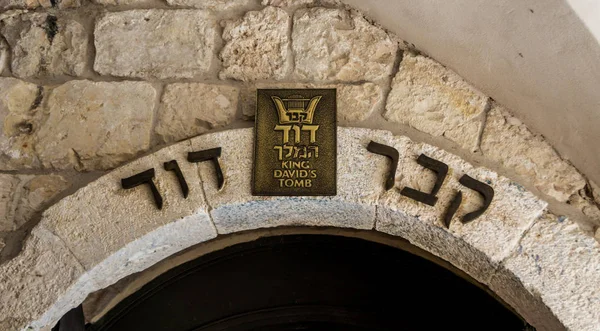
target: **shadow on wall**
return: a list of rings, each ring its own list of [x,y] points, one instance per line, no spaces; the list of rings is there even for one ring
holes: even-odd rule
[[[499,102],[514,110],[529,127],[543,134],[562,155],[569,159],[593,181],[600,182],[600,172],[596,171],[600,163],[600,154],[596,145],[589,142],[600,141],[600,96],[597,92],[600,86],[600,24],[600,4],[587,0],[536,0],[525,3],[506,0],[485,0],[474,2],[466,0],[443,2],[432,0],[417,1],[403,0],[377,0],[368,2],[357,0],[342,0],[361,10],[403,39],[411,42],[420,50],[445,64]]]

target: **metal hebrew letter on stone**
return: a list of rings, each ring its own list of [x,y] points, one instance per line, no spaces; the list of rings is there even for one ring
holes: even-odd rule
[[[218,188],[221,189],[224,183],[224,179],[222,171],[218,159],[221,154],[221,147],[214,148],[200,151],[190,152],[189,151],[187,160],[194,163],[208,161],[212,161],[215,168],[217,179],[218,184]]]
[[[434,159],[430,158],[423,154],[418,157],[417,162],[424,167],[436,172],[437,178],[433,188],[431,192],[429,193],[422,192],[408,187],[404,187],[401,192],[401,194],[408,197],[420,202],[433,206],[437,203],[438,198],[436,196],[442,185],[448,172],[448,166],[441,162]]]
[[[494,191],[492,187],[465,174],[460,178],[459,182],[463,185],[481,194],[484,200],[482,207],[477,210],[464,215],[461,221],[464,224],[473,221],[484,213],[490,205],[494,196]],[[462,202],[462,192],[459,191],[455,196],[447,210],[444,220],[444,225],[448,228],[453,217]]]
[[[398,151],[393,147],[381,144],[372,141],[368,144],[367,149],[369,152],[381,155],[386,156],[391,159],[391,165],[385,183],[385,189],[388,190],[394,187],[395,179],[395,175],[397,168],[398,163],[399,155]]]
[[[155,185],[153,181],[155,174],[154,168],[152,168],[137,174],[130,177],[121,179],[122,189],[130,189],[138,186],[144,184],[148,184],[151,190],[155,202],[158,209],[162,209],[163,200]]]
[[[189,188],[181,170],[176,160],[170,160],[172,161],[164,162],[164,169],[168,171],[173,171],[175,174],[178,180],[180,187],[181,187],[184,198],[188,198],[187,197],[189,193]]]

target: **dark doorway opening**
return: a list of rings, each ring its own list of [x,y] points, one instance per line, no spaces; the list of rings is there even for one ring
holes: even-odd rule
[[[325,235],[287,235],[259,239],[255,241],[235,245],[188,262],[164,273],[121,302],[96,323],[87,326],[87,330],[102,331],[159,330],[179,331],[254,330],[501,330],[533,330],[516,315],[482,289],[433,262],[400,249],[362,239]]]

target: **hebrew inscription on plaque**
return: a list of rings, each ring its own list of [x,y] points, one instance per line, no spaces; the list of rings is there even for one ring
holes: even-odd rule
[[[336,89],[258,89],[257,94],[257,109],[255,127],[255,136],[253,180],[253,194],[274,196],[331,195],[336,195],[336,165],[337,151],[336,132],[337,128],[336,117]]]

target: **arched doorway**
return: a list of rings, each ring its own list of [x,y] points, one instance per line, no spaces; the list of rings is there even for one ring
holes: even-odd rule
[[[145,330],[196,330],[200,331],[229,330],[436,330],[444,328],[466,330],[523,330],[527,326],[522,320],[472,279],[465,279],[429,260],[403,249],[363,239],[328,235],[304,234],[264,237],[250,242],[240,243],[200,257],[165,272],[122,301],[97,322],[86,329],[96,331]],[[412,252],[419,249],[411,245]]]

